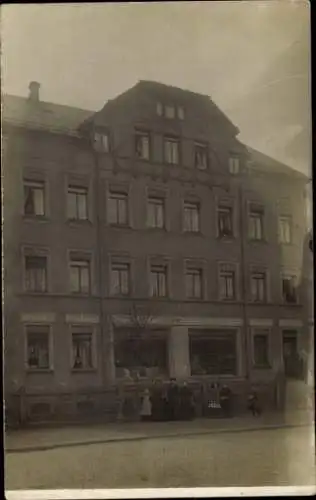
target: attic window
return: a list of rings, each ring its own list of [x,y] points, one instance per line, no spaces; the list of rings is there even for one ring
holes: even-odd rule
[[[229,159],[229,173],[233,175],[237,175],[239,173],[240,167],[240,162],[238,157],[236,156],[231,156]]]
[[[171,105],[169,105],[165,107],[165,112],[166,118],[173,119],[175,118],[175,107]]]
[[[161,116],[163,115],[163,107],[162,103],[158,102],[157,101],[156,110],[158,115]]]
[[[179,119],[184,120],[184,108],[182,106],[178,106],[177,111],[177,115]]]
[[[103,152],[109,152],[109,135],[105,132],[95,132],[94,135],[94,147],[96,151]]]

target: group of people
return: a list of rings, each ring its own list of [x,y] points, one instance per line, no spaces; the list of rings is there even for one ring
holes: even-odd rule
[[[143,421],[163,421],[186,420],[191,420],[194,416],[194,403],[192,391],[184,381],[180,386],[175,379],[171,379],[167,385],[157,382],[154,383],[150,390],[145,388],[141,403],[140,416]]]
[[[145,389],[141,399],[140,412],[140,418],[144,421],[162,421],[185,420],[190,420],[194,418],[196,411],[194,396],[192,391],[186,382],[178,383],[175,379],[171,379],[167,384],[157,381],[154,382],[150,389]],[[233,413],[233,395],[231,389],[225,384],[220,387],[218,384],[211,384],[207,396],[207,410],[204,412],[209,416],[213,413],[217,412],[222,416],[227,417],[231,417]],[[262,411],[257,392],[252,389],[248,396],[248,410],[255,416],[260,416]]]

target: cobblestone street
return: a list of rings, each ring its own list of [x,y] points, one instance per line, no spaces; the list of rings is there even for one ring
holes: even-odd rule
[[[23,453],[6,453],[6,489],[103,488],[171,487],[244,486],[272,486],[313,485],[315,481],[314,452],[314,432],[312,427],[295,427],[246,432],[214,433],[207,435],[183,436],[96,444],[72,446],[52,450]]]

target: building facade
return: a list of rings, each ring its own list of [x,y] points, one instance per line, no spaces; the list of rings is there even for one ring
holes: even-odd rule
[[[237,137],[239,131],[208,97],[157,83],[141,81],[95,113],[40,101],[38,84],[32,82],[28,99],[5,95],[3,109],[4,211],[5,389],[7,406],[20,413],[24,419],[62,417],[88,412],[114,411],[116,390],[123,379],[126,387],[136,388],[156,378],[175,378],[197,384],[207,381],[227,382],[241,402],[252,384],[262,388],[269,404],[274,404],[275,377],[281,372],[289,376],[299,376],[299,353],[306,340],[308,322],[303,302],[303,242],[306,234],[304,202],[305,176],[240,143]]]

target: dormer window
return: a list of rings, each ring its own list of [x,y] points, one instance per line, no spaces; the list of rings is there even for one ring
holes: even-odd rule
[[[104,132],[95,132],[94,135],[94,147],[96,151],[103,152],[109,152],[109,137],[108,133]]]
[[[161,102],[157,102],[156,107],[156,111],[158,116],[162,116],[163,114],[163,106]]]
[[[165,108],[165,114],[166,118],[170,119],[174,119],[175,117],[175,107],[170,105],[167,105]]]
[[[231,156],[229,159],[229,173],[233,175],[237,175],[239,173],[240,167],[240,162],[238,157],[236,156]]]
[[[178,106],[177,111],[177,115],[180,120],[184,120],[185,116],[184,108],[182,106]]]

